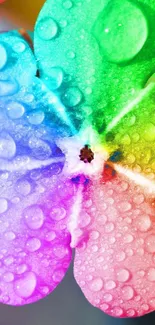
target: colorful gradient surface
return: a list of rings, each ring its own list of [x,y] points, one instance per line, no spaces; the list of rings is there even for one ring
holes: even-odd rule
[[[80,2],[47,0],[36,23],[34,38],[35,57],[25,41],[15,32],[0,35],[0,101],[1,105],[0,122],[1,133],[0,138],[0,232],[0,301],[5,304],[20,305],[31,303],[43,298],[55,289],[65,275],[71,260],[71,249],[75,247],[74,276],[90,304],[115,317],[134,317],[143,315],[155,309],[155,175],[155,159],[154,155],[155,129],[154,104],[155,100],[155,79],[154,75],[155,55],[154,2],[150,0],[140,2],[127,0],[121,1],[101,0]],[[79,157],[81,149],[87,144],[92,149],[95,158],[89,163],[84,163]],[[38,68],[40,78],[36,77]]]

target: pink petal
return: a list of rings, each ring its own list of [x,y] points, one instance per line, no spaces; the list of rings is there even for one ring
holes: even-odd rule
[[[89,217],[89,225],[87,225],[88,236],[87,240],[83,241],[76,250],[74,269],[74,274],[77,282],[90,303],[110,315],[117,317],[131,317],[143,315],[154,310],[155,306],[155,233],[154,207],[154,203],[151,199],[148,188],[142,188],[122,175],[116,175],[110,179],[106,179],[106,181],[98,182],[92,181],[84,195],[82,208],[80,228],[83,227],[84,216]]]

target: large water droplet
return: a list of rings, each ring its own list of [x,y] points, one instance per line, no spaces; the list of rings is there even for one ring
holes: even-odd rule
[[[152,123],[146,123],[145,126],[144,135],[144,139],[149,142],[151,141],[152,143],[155,139],[155,125]]]
[[[57,36],[58,32],[58,26],[56,22],[52,18],[48,17],[45,18],[41,20],[40,21],[37,26],[37,32],[40,38],[42,38],[44,40],[51,40]]]
[[[3,69],[7,62],[7,53],[5,48],[1,43],[0,46],[0,70]]]
[[[42,111],[33,111],[35,112],[31,112],[27,117],[30,124],[31,123],[33,125],[38,125],[42,123],[44,119],[45,115],[44,117],[44,112]]]
[[[0,214],[5,212],[6,210],[7,212],[8,207],[8,203],[6,199],[4,198],[0,198]]]
[[[131,59],[137,55],[142,48],[147,38],[148,34],[148,27],[147,23],[146,18],[138,5],[125,0],[122,3],[122,0],[115,1],[110,1],[104,9],[99,15],[97,19],[93,28],[93,33],[99,44],[100,50],[107,59],[108,60],[115,63],[119,63],[131,60]]]
[[[0,80],[0,96],[8,96],[13,95],[17,92],[19,88],[18,83],[14,80]]]
[[[76,87],[71,87],[67,89],[64,94],[62,98],[62,100],[65,106],[69,107],[73,107],[77,105],[81,102],[82,98],[82,94],[80,90]]]
[[[147,215],[142,215],[136,218],[136,222],[135,222],[137,227],[141,232],[145,232],[149,230],[151,226],[151,221],[149,216]]]
[[[3,277],[4,281],[8,283],[13,281],[14,279],[14,274],[10,272],[8,272],[4,274]]]
[[[26,180],[21,180],[16,184],[16,188],[17,192],[18,192],[23,195],[26,196],[30,193],[31,189],[31,184]]]
[[[5,133],[1,133],[0,138],[0,158],[9,159],[13,158],[16,152],[16,145],[13,139],[9,134]]]
[[[32,229],[36,230],[41,228],[44,222],[44,216],[43,212],[40,207],[36,205],[33,205],[29,207],[24,210],[24,215],[26,223],[30,229]]]
[[[7,241],[11,241],[15,239],[16,237],[15,233],[11,231],[7,232],[4,234],[5,238]]]
[[[94,292],[97,292],[101,290],[103,286],[103,280],[100,278],[95,278],[90,284],[90,290]]]
[[[21,103],[17,102],[12,102],[8,103],[6,107],[8,116],[12,119],[17,119],[22,117],[25,111],[25,109],[23,105]]]
[[[134,294],[134,292],[131,286],[124,286],[122,289],[122,299],[127,300],[129,300],[133,298]]]
[[[146,237],[145,241],[145,245],[148,252],[153,253],[155,253],[155,235],[148,235],[150,236]]]
[[[28,240],[26,244],[27,251],[28,249],[30,252],[34,252],[38,250],[39,250],[39,249],[41,246],[41,241],[37,238],[32,238]]]
[[[155,268],[150,268],[148,271],[147,276],[148,280],[152,282],[153,281],[155,281]]]
[[[24,276],[24,277],[16,281],[14,284],[15,291],[18,296],[23,298],[27,298],[31,296],[33,293],[36,287],[37,281],[36,276],[34,272],[27,272]]]
[[[105,284],[105,289],[107,290],[111,290],[115,288],[116,287],[116,283],[112,280],[108,280]]]
[[[61,68],[57,67],[53,67],[48,70],[48,74],[43,78],[43,80],[48,87],[49,89],[54,90],[58,89],[61,85],[63,80],[64,74]]]
[[[120,282],[124,282],[128,281],[128,280],[130,276],[130,274],[128,270],[126,269],[120,269],[117,273],[117,280]]]

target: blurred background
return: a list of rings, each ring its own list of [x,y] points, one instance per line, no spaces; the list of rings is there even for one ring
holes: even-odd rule
[[[120,319],[112,318],[103,313],[99,310],[93,307],[88,303],[74,279],[73,275],[72,264],[65,278],[62,282],[52,294],[43,300],[32,305],[21,307],[15,307],[0,305],[0,325],[141,325],[146,324],[151,325],[155,325],[155,312],[140,318],[130,319]],[[13,28],[15,29],[21,27],[28,29],[32,31],[38,14],[45,0],[7,0],[2,4],[0,6],[0,31],[6,31]]]

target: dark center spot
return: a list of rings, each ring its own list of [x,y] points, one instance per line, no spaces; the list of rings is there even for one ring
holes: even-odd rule
[[[91,162],[94,158],[94,154],[87,144],[80,150],[80,154],[79,156],[81,161],[84,161],[84,163],[89,163],[87,162],[91,163]]]

